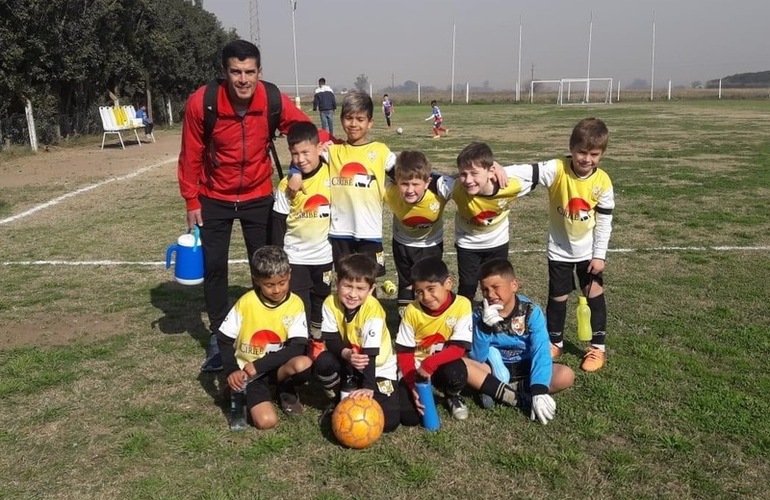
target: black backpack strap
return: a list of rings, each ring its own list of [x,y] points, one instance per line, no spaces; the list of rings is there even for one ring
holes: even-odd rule
[[[203,103],[203,142],[206,148],[209,149],[211,145],[211,138],[217,119],[217,100],[220,83],[219,79],[212,79],[207,85],[204,92]]]
[[[284,176],[275,146],[274,141],[275,134],[281,120],[282,108],[282,100],[280,91],[276,85],[270,82],[262,81],[267,93],[268,107],[268,119],[269,147],[279,179],[282,179]]]

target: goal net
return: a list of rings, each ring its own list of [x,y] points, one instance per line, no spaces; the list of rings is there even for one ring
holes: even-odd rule
[[[612,96],[613,82],[612,78],[564,78],[560,80],[557,100],[557,104],[561,105],[572,104],[611,104],[612,100]]]

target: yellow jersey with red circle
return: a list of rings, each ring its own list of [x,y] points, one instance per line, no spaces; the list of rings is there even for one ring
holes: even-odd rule
[[[407,203],[402,197],[397,184],[389,181],[386,185],[385,201],[393,213],[393,238],[398,242],[404,245],[414,247],[431,247],[443,242],[443,214],[446,205],[451,196],[454,185],[454,179],[444,175],[438,175],[432,178],[422,198],[414,204]]]
[[[331,216],[329,166],[324,162],[312,177],[303,179],[303,191],[298,192],[292,200],[285,193],[288,182],[288,177],[284,177],[279,183],[274,195],[275,199],[273,209],[276,213],[286,215],[286,232],[284,238],[284,248],[291,264],[312,265],[326,264],[332,261],[332,252],[331,245],[328,240]]]
[[[376,298],[370,295],[363,303],[354,317],[349,322],[345,317],[345,307],[336,295],[330,295],[324,302],[322,312],[322,324],[321,328],[323,332],[339,332],[343,344],[357,352],[364,350],[377,351],[375,366],[375,376],[392,380],[397,380],[397,360],[392,348],[390,334],[387,326],[385,310]]]
[[[386,170],[391,168],[395,163],[395,155],[381,142],[371,142],[363,145],[337,144],[329,145],[328,158],[330,170],[331,218],[329,237],[362,240],[382,241],[382,220]]]
[[[241,369],[247,364],[262,358],[268,353],[277,351],[283,348],[286,341],[292,338],[308,337],[308,332],[304,305],[301,299],[292,292],[284,302],[274,308],[263,303],[258,296],[256,292],[252,290],[241,296],[231,309],[219,329],[225,335],[234,339],[233,346],[237,363]]]
[[[456,295],[453,303],[437,317],[426,312],[417,300],[411,303],[406,307],[400,324],[396,342],[398,346],[414,350],[416,368],[420,367],[422,361],[431,355],[442,350],[447,342],[458,343],[467,349],[471,347],[473,338],[472,303],[465,297]]]

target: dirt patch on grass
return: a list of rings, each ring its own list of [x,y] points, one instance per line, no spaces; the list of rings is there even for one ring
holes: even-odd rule
[[[42,312],[21,321],[7,323],[3,329],[7,332],[0,337],[0,350],[7,350],[16,348],[36,346],[41,347],[48,347],[64,345],[80,340],[92,341],[109,337],[119,332],[125,332],[126,318],[124,314],[107,314],[95,315],[91,313],[64,315],[59,314],[55,318],[46,312]]]
[[[96,138],[94,145],[68,148],[58,148],[50,147],[47,151],[43,149],[34,155],[6,158],[0,157],[0,187],[19,187],[54,183],[77,184],[96,178],[106,178],[123,175],[155,162],[179,155],[180,135],[179,131],[156,133],[156,143],[143,143],[141,147],[134,141],[124,139],[126,150],[122,149],[117,141],[108,138],[104,150],[100,149],[101,141]]]

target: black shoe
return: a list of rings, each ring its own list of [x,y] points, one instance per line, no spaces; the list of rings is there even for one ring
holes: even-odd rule
[[[328,404],[319,417],[319,424],[323,426],[327,425],[331,425],[331,418],[338,402],[333,401]]]
[[[463,400],[461,396],[457,395],[458,396],[449,396],[447,399],[447,405],[453,417],[458,420],[464,420],[468,418],[468,409]]]
[[[223,364],[221,354],[218,352],[212,355],[211,355],[206,358],[201,366],[200,371],[203,372],[218,372],[223,370]]]
[[[304,409],[297,394],[288,391],[286,392],[280,392],[278,397],[282,411],[289,416],[295,416],[303,413]]]

